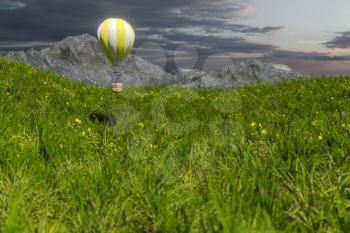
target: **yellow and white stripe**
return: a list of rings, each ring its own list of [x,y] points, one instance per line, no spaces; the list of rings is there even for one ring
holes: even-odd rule
[[[98,38],[103,52],[108,59],[113,65],[117,65],[121,63],[129,54],[132,50],[135,39],[135,34],[133,29],[130,24],[123,20],[118,18],[110,18],[102,22],[99,27],[97,33]]]

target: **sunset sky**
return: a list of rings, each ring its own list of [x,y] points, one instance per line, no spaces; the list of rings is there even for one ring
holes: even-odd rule
[[[39,48],[47,46],[67,36],[88,33],[95,36],[98,25],[107,17],[120,17],[126,19],[134,26],[137,38],[134,53],[143,57],[157,64],[161,65],[165,55],[175,54],[175,63],[194,66],[193,62],[197,57],[201,61],[195,64],[205,68],[205,64],[210,63],[211,68],[223,65],[234,59],[258,58],[264,61],[286,64],[299,71],[311,74],[350,74],[350,1],[346,0],[296,0],[292,1],[282,0],[240,0],[122,0],[116,1],[72,0],[0,0],[0,51],[4,52],[12,50],[25,50],[32,47]]]

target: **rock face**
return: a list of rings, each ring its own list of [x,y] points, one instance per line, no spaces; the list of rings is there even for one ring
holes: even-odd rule
[[[246,84],[259,82],[274,82],[297,77],[303,77],[307,78],[308,76],[294,71],[285,65],[263,63],[257,60],[246,60],[232,63],[231,65],[209,72],[205,72],[197,70],[180,69],[171,73],[167,73],[159,67],[148,62],[139,57],[132,55],[119,67],[113,67],[104,56],[95,37],[87,34],[77,36],[70,36],[55,44],[48,48],[43,49],[39,51],[32,49],[28,51],[11,52],[7,54],[7,58],[23,63],[28,63],[42,69],[50,70],[69,79],[80,81],[89,84],[96,83],[97,85],[109,87],[113,81],[123,82],[125,85],[140,86],[163,85],[169,85],[195,87],[230,87],[246,85]]]
[[[175,75],[176,85],[194,85],[199,82],[202,78],[202,77],[206,75],[208,73],[199,70],[189,69],[179,69],[172,72],[171,73],[174,77]]]

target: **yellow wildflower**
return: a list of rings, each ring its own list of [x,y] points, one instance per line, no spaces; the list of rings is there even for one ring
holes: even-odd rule
[[[85,131],[82,131],[81,135],[84,136],[85,136]]]
[[[91,128],[89,128],[87,129],[88,133],[91,133]]]
[[[257,126],[256,125],[256,122],[252,121],[254,122],[251,122],[250,126],[253,127]]]
[[[151,144],[149,145],[150,149],[157,149],[158,147],[158,145],[154,144],[155,145]]]
[[[140,128],[144,128],[144,123],[143,122],[139,122],[138,125]]]
[[[262,129],[264,130],[261,130],[261,134],[266,135],[267,134],[267,130],[266,129]]]
[[[80,124],[81,124],[81,120],[77,118],[75,119],[75,123]]]
[[[319,140],[323,140],[323,136],[321,132],[320,135],[318,137]]]

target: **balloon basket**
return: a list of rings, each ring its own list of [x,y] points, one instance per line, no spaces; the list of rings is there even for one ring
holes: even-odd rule
[[[123,90],[123,84],[121,83],[112,83],[112,92],[115,93],[121,93]]]

